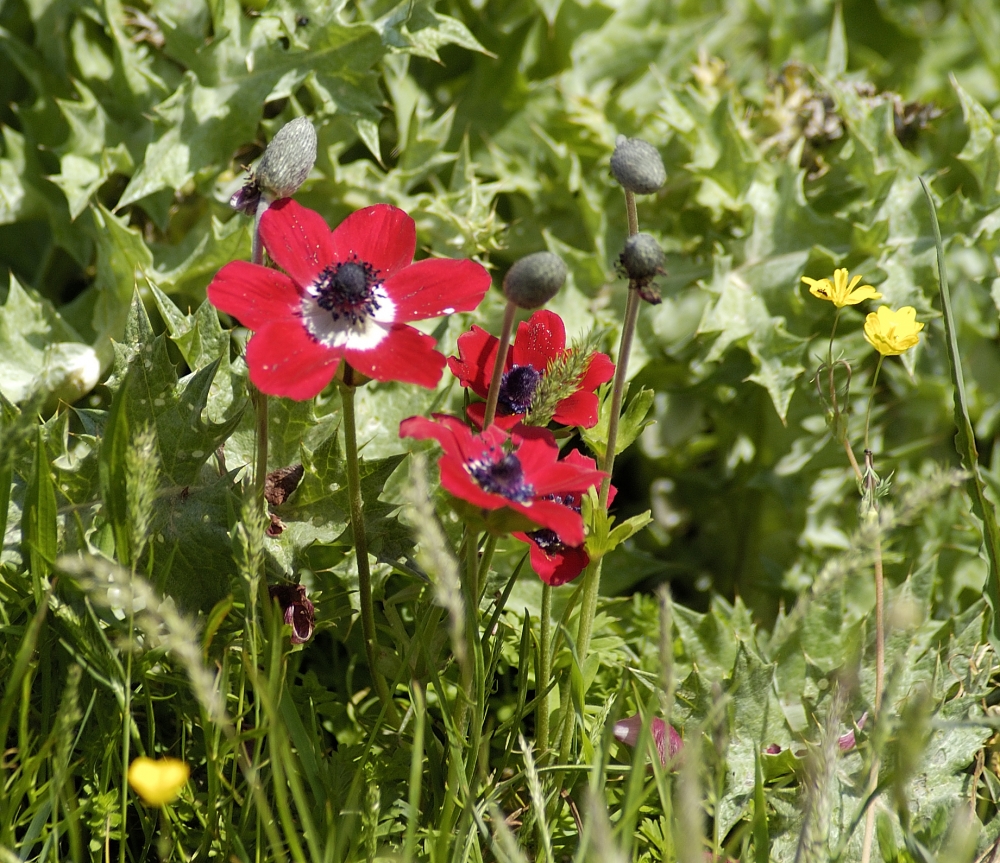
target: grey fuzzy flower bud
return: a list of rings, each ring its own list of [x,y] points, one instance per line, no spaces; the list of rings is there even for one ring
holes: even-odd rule
[[[523,309],[535,309],[540,307],[557,294],[564,283],[567,275],[567,268],[561,258],[550,252],[545,251],[531,254],[518,260],[509,270],[503,281],[503,291],[508,300]]]
[[[666,171],[661,157],[656,148],[642,139],[619,136],[610,163],[612,173],[623,188],[636,194],[651,194],[663,186],[666,180]]]
[[[666,273],[663,267],[665,256],[662,249],[654,237],[644,232],[628,237],[623,251],[619,258],[620,268],[630,280],[630,286],[637,290],[642,299],[652,304],[659,304],[662,300],[659,289],[652,284],[654,277]]]
[[[665,256],[663,251],[656,239],[647,233],[639,233],[628,238],[619,259],[623,269],[630,280],[638,282],[646,281],[662,273]]]
[[[312,123],[307,117],[298,117],[282,127],[268,145],[259,163],[255,177],[262,194],[271,201],[288,197],[296,192],[308,176],[315,162],[317,154],[317,136]]]

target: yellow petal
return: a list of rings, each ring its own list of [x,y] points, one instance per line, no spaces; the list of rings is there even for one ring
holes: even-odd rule
[[[131,787],[148,804],[154,806],[162,806],[173,801],[188,780],[191,770],[185,762],[173,758],[153,759],[141,755],[131,763],[128,772],[128,780]]]

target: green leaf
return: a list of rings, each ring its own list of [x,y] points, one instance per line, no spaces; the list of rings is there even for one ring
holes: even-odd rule
[[[961,354],[959,348],[946,269],[944,251],[934,203],[929,187],[921,177],[921,182],[931,217],[937,252],[939,285],[949,363],[954,391],[954,420],[956,428],[955,445],[964,467],[969,473],[969,489],[973,504],[973,511],[983,524],[983,541],[989,568],[983,595],[993,609],[991,631],[994,642],[1000,642],[1000,531],[994,506],[987,496],[985,484],[981,474],[974,432],[968,408]]]
[[[151,338],[151,330],[141,301],[136,294],[124,345],[116,345],[115,379],[121,381],[114,398],[120,401],[127,416],[127,424],[132,430],[148,423],[155,429],[163,476],[178,487],[193,484],[201,467],[237,426],[246,403],[245,399],[233,407],[230,416],[217,423],[206,421],[203,416],[212,383],[220,364],[219,359],[180,380],[169,358],[165,334]]]
[[[12,277],[6,303],[0,309],[0,393],[14,403],[22,402],[33,393],[49,395],[54,400],[74,401],[93,387],[100,377],[101,365],[93,349],[83,343],[80,337],[47,300],[41,299],[33,290],[24,288]]]
[[[50,574],[58,552],[58,530],[55,491],[42,434],[40,428],[37,435],[31,475],[25,497],[24,513],[22,519],[22,556],[27,559],[36,601],[41,602],[43,580]]]
[[[734,345],[744,345],[755,361],[758,370],[747,378],[766,388],[778,414],[784,423],[797,379],[805,371],[800,359],[806,341],[787,332],[784,317],[771,316],[764,301],[739,274],[731,270],[727,258],[716,261],[716,268],[710,290],[718,299],[706,310],[698,329],[701,334],[718,334],[707,356],[706,361],[717,361]]]
[[[438,48],[451,44],[485,54],[490,54],[479,42],[461,21],[435,11],[433,2],[425,0],[415,3],[410,0],[404,0],[374,24],[380,32],[384,43],[392,48],[440,63]]]

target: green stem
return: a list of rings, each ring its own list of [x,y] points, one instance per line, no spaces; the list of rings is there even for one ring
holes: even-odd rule
[[[607,511],[611,480],[616,454],[618,429],[625,392],[629,360],[635,332],[640,303],[639,293],[634,282],[630,282],[614,380],[606,449],[601,468],[607,475],[601,483],[599,499],[601,507]],[[582,599],[576,645],[577,655],[582,668],[589,649],[599,594],[602,560],[590,560],[583,577]],[[563,730],[560,752],[561,760],[565,761],[568,757],[574,730],[570,706],[567,700],[569,689],[567,684],[561,687],[560,703],[563,714]],[[625,190],[626,212],[630,237],[638,233],[638,225],[634,194]]]
[[[367,542],[360,482],[355,411],[355,388],[353,384],[353,370],[347,365],[341,387],[342,405],[345,439],[345,454],[352,529],[358,569],[362,630],[368,664],[377,695],[385,708],[387,716],[392,723],[398,725],[399,717],[387,685],[377,666],[376,654],[377,640]]]
[[[263,214],[268,210],[269,204],[263,197],[259,202],[254,217],[252,239],[251,262],[259,265],[263,264],[263,246],[260,234],[260,226]]]
[[[541,608],[541,626],[539,650],[540,655],[539,670],[539,679],[536,686],[539,696],[539,700],[536,713],[536,745],[540,752],[540,759],[544,759],[545,754],[549,747],[549,724],[550,716],[548,691],[551,674],[551,626],[552,586],[543,582]]]
[[[506,359],[513,329],[514,320],[518,307],[512,302],[508,301],[505,309],[502,327],[489,390],[486,405],[483,426],[484,430],[491,425],[495,417],[500,387],[506,363]]]
[[[473,794],[476,783],[476,767],[478,761],[485,707],[485,671],[479,620],[479,562],[478,535],[474,532],[469,532],[466,548],[466,576],[467,604],[466,615],[467,649],[473,664],[473,677],[474,693],[467,693],[473,707],[468,713],[471,725],[469,729],[469,751],[466,769],[466,777]],[[473,805],[470,798],[469,805]]]
[[[487,539],[481,557],[478,568],[478,600],[481,604],[483,598],[483,594],[486,588],[487,578],[495,551],[498,539],[491,533]]]
[[[864,439],[864,449],[867,453],[869,449],[869,440],[870,418],[872,406],[876,390],[878,378],[881,370],[884,359],[884,355],[880,354],[876,369],[873,378],[866,411]]]
[[[264,509],[266,518],[266,502],[264,497],[268,455],[268,396],[250,384],[250,392],[256,415],[255,420],[257,438],[254,477],[254,489],[260,506]],[[264,250],[260,234],[261,219],[269,206],[267,200],[261,199],[255,212],[253,224],[252,239],[251,262],[262,266]]]

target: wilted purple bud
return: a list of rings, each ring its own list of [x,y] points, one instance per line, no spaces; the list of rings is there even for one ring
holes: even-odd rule
[[[780,754],[782,750],[781,746],[775,743],[774,743],[765,748],[765,754],[775,755]]]
[[[653,717],[650,724],[651,733],[658,752],[661,765],[666,766],[668,760],[673,758],[681,749],[683,744],[681,736],[672,726],[668,726],[662,718]],[[642,718],[638,713],[630,717],[616,722],[614,728],[614,736],[620,741],[634,748],[638,741],[642,724]]]
[[[284,623],[290,626],[292,631],[290,640],[292,644],[303,644],[311,638],[314,630],[315,612],[314,605],[306,596],[306,591],[304,586],[300,584],[280,584],[269,587],[269,594],[272,599],[276,599],[282,608]]]
[[[251,217],[255,215],[261,196],[261,190],[252,171],[241,189],[232,195],[229,202],[231,207],[244,214]]]
[[[855,730],[853,729],[838,738],[838,743],[840,750],[844,752],[849,751],[855,747],[856,741]],[[858,730],[863,729],[868,717],[867,710],[860,718],[857,724]]]

